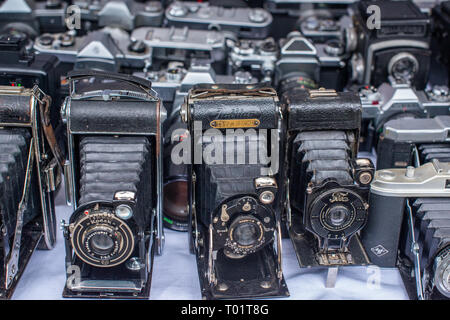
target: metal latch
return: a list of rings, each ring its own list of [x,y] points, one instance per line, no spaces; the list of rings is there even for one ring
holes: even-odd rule
[[[323,97],[336,97],[338,96],[336,90],[332,89],[319,88],[318,90],[309,90],[309,92],[310,98]]]

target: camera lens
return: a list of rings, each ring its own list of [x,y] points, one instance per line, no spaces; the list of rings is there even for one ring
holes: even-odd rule
[[[333,226],[338,227],[340,227],[345,224],[345,223],[350,215],[349,211],[346,207],[342,206],[335,206],[329,210],[327,219],[329,223]]]
[[[184,180],[180,180],[169,183],[164,186],[164,213],[171,221],[175,220],[184,224],[187,224],[188,216],[188,182]]]
[[[233,237],[239,245],[244,246],[251,246],[255,244],[257,242],[258,238],[258,229],[257,227],[254,223],[250,222],[249,223],[245,223],[241,224],[234,229]]]
[[[114,242],[112,238],[106,233],[105,232],[101,232],[93,235],[90,240],[90,246],[91,248],[96,254],[101,255],[107,255],[111,253],[113,251],[114,247]]]
[[[391,58],[389,62],[388,67],[389,74],[393,76],[396,79],[408,80],[412,80],[417,71],[419,67],[419,64],[417,60],[413,55],[408,53],[403,52],[398,54]]]
[[[450,298],[450,246],[440,252],[435,260],[435,272],[434,281],[439,292],[448,298]]]
[[[242,249],[248,249],[255,248],[260,245],[262,240],[264,231],[261,222],[257,219],[252,216],[245,215],[243,216],[241,215],[233,221],[230,227],[230,240],[238,247]]]

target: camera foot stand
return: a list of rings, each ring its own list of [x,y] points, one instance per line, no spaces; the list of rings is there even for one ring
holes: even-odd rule
[[[326,287],[327,288],[334,288],[336,283],[338,272],[338,266],[332,266],[334,267],[329,267],[327,272]]]

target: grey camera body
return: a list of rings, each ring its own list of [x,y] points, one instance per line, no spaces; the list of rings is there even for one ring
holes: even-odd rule
[[[115,0],[111,1],[105,0],[96,1],[90,0],[76,0],[72,3],[80,8],[81,17],[81,21],[85,29],[90,30],[105,27],[119,27],[125,30],[130,31],[138,27],[151,26],[160,26],[163,20],[164,12],[162,5],[159,1],[147,1],[143,3],[133,0]]]
[[[128,34],[119,29],[111,28],[104,29],[90,32],[84,36],[77,36],[71,31],[65,33],[51,34],[45,34],[38,37],[35,42],[34,49],[39,53],[51,54],[57,56],[62,63],[68,64],[75,69],[92,69],[116,72],[123,68],[131,68],[142,69],[151,63],[152,54],[152,50],[141,41],[132,41]]]
[[[231,32],[239,37],[246,38],[251,38],[262,39],[268,36],[270,26],[272,22],[272,15],[264,9],[260,8],[244,8],[238,7],[228,8],[210,5],[207,3],[185,1],[181,2],[175,2],[168,6],[166,10],[165,17],[169,25],[178,27],[187,26],[194,29],[212,29]]]
[[[21,31],[33,37],[45,32],[63,32],[65,29],[65,15],[67,7],[67,3],[63,1],[56,1],[53,5],[49,4],[45,1],[23,0],[5,0],[0,6],[0,30],[5,30],[12,29]]]

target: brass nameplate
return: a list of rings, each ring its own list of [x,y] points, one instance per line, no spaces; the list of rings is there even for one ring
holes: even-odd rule
[[[223,129],[232,128],[254,128],[259,126],[260,124],[260,120],[256,119],[229,119],[225,120],[214,120],[210,122],[210,126],[213,128]]]

